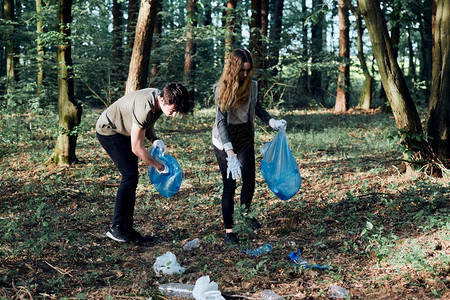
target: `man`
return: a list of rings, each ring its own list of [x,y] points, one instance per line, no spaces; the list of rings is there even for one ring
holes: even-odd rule
[[[190,109],[188,92],[186,88],[178,83],[170,83],[161,90],[153,88],[147,88],[129,93],[116,101],[101,114],[96,124],[96,132],[99,141],[113,161],[122,176],[116,197],[112,225],[106,234],[112,240],[123,243],[128,242],[135,242],[139,244],[151,242],[152,236],[143,236],[133,228],[133,217],[136,198],[136,190],[139,178],[138,165],[138,157],[148,165],[155,167],[161,174],[169,172],[168,167],[154,159],[144,147],[143,143],[146,138],[152,142],[153,146],[159,147],[162,153],[167,152],[163,141],[157,138],[154,128],[155,123],[163,113],[168,117],[175,117],[177,113],[186,114]]]

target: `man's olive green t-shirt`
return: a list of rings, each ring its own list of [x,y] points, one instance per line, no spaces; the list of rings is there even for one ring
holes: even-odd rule
[[[131,135],[132,124],[134,123],[140,128],[146,130],[146,137],[153,141],[156,137],[154,130],[154,124],[161,115],[162,111],[157,109],[157,103],[158,97],[161,93],[160,89],[150,88],[146,88],[138,91],[130,92],[116,101],[105,110],[100,116],[96,124],[96,132],[102,135],[110,136],[118,133],[127,136]]]

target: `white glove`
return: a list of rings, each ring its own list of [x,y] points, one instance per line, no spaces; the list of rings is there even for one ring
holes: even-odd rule
[[[236,154],[232,154],[234,155],[229,155],[227,158],[227,178],[229,178],[230,172],[232,177],[233,180],[237,180],[242,177],[241,168],[242,166],[238,159]]]
[[[286,131],[287,123],[284,119],[278,120],[276,120],[272,118],[271,120],[270,118],[269,124],[273,129],[278,130],[281,128],[285,129]]]
[[[163,157],[167,150],[167,149],[163,141],[158,139],[153,142],[153,146],[160,149],[162,155]]]

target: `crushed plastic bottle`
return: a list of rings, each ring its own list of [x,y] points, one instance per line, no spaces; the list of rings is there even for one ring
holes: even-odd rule
[[[265,290],[261,292],[260,297],[261,299],[268,300],[283,300],[285,299],[281,296],[270,290]]]
[[[310,263],[304,258],[300,255],[301,250],[299,248],[296,252],[292,252],[288,255],[291,261],[290,265],[296,267],[298,267],[310,269],[325,270],[330,269],[330,266]]]
[[[188,242],[183,246],[183,250],[188,251],[192,250],[199,247],[200,245],[200,239],[196,238]]]
[[[166,294],[170,296],[188,298],[194,299],[193,292],[195,285],[190,284],[174,283],[165,283],[167,284],[163,284],[158,287],[159,291]]]
[[[244,253],[250,256],[258,256],[266,254],[272,250],[274,248],[268,243],[265,244],[257,248],[252,250],[246,249],[243,250]]]
[[[349,294],[349,290],[346,289],[339,286],[334,285],[330,285],[328,290],[328,294],[330,298],[341,298],[346,299]]]

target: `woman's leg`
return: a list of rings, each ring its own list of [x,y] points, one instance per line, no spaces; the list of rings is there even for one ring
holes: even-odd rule
[[[222,203],[222,209],[223,219],[226,231],[232,231],[233,224],[234,202],[234,198],[236,187],[236,181],[231,178],[227,178],[227,155],[224,150],[220,150],[214,146],[214,151],[218,162],[222,177],[223,184]]]
[[[254,145],[252,144],[242,149],[238,153],[238,158],[242,165],[242,187],[240,200],[240,204],[245,206],[249,211],[252,200],[254,194],[255,184],[255,170],[256,172],[255,163],[255,154]]]

